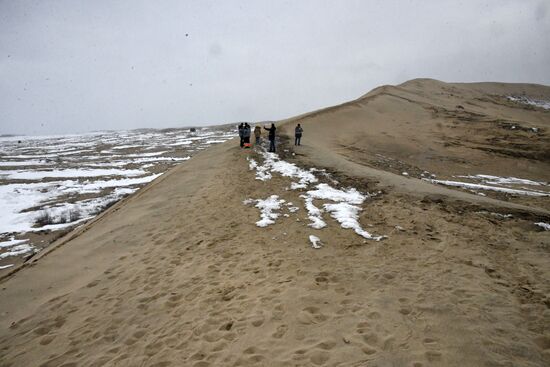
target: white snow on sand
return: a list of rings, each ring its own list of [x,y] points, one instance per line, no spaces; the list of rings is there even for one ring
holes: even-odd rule
[[[308,191],[303,195],[309,215],[309,219],[313,222],[308,225],[314,228],[322,228],[327,225],[322,219],[322,211],[313,204],[313,199],[331,201],[336,203],[324,203],[323,207],[326,212],[330,213],[331,217],[338,221],[342,228],[352,229],[359,235],[367,239],[378,241],[386,237],[384,236],[374,236],[360,227],[358,220],[361,209],[360,205],[366,200],[367,196],[359,192],[353,188],[344,189],[344,190],[334,188],[325,183],[316,185],[316,189]]]
[[[50,165],[54,163],[52,162],[47,162],[43,160],[31,160],[29,161],[0,161],[0,167],[7,167],[28,166],[33,166]]]
[[[279,199],[279,195],[271,195],[270,197],[264,200],[258,199],[255,206],[260,209],[261,213],[261,220],[257,221],[256,224],[259,227],[265,227],[276,222],[274,221],[279,217],[279,213],[274,212],[280,209],[285,200]]]
[[[31,252],[34,250],[34,247],[30,245],[26,244],[19,244],[21,245],[16,245],[8,249],[10,250],[5,252],[1,253],[0,254],[0,259],[3,259],[8,257],[17,256]]]
[[[90,219],[93,218],[93,215],[72,222],[53,224],[46,225],[42,227],[34,228],[29,229],[28,232],[36,232],[38,231],[49,230],[53,231],[67,228],[72,227],[78,224],[85,222]]]
[[[16,240],[12,237],[10,240],[6,241],[0,242],[0,249],[12,247],[20,244],[28,242],[28,240]]]
[[[441,180],[427,179],[423,179],[436,184],[446,185],[444,186],[460,187],[473,190],[485,190],[501,192],[511,194],[519,195],[534,196],[545,197],[550,196],[550,193],[539,191],[523,189],[523,190],[502,187],[471,183],[458,181]]]
[[[538,107],[545,109],[550,109],[550,101],[540,100],[523,96],[508,96],[507,98],[512,101],[515,102],[521,103]]]
[[[339,202],[346,202],[350,204],[362,204],[366,198],[366,196],[357,191],[355,188],[343,189],[345,190],[336,189],[327,184],[322,183],[317,185],[315,190],[311,190],[307,192],[307,195],[315,199],[319,199],[328,200]]]
[[[314,205],[313,201],[313,197],[306,195],[301,195],[305,202],[305,207],[308,213],[308,217],[311,222],[309,226],[316,229],[320,229],[327,226],[326,222],[322,218],[322,211],[318,207]]]
[[[287,208],[290,211],[288,212],[294,213],[298,211],[299,209],[299,207],[295,206],[294,205],[292,202],[290,202],[286,204]]]
[[[13,264],[10,264],[6,265],[0,266],[0,270],[9,268],[15,265]]]
[[[74,203],[62,203],[50,206],[43,210],[38,215],[46,213],[50,216],[52,223],[41,227],[27,229],[27,231],[48,230],[60,229],[71,226],[91,218],[103,208],[127,195],[131,194],[137,190],[137,188],[116,188],[113,192],[107,195],[95,198],[78,201]],[[71,218],[72,213],[78,213],[77,217]]]
[[[64,210],[72,209],[82,211],[81,215],[89,215],[99,208],[138,189],[130,186],[141,185],[150,182],[162,174],[155,174],[149,176],[96,181],[87,181],[83,182],[72,180],[58,181],[43,183],[13,184],[0,185],[0,201],[2,205],[0,209],[0,233],[21,232],[31,231],[36,219],[43,210],[26,211],[39,206],[51,207],[50,203],[56,201],[58,197],[70,194],[84,194],[99,193],[104,189],[116,189],[109,194],[98,198],[81,201],[63,206]],[[74,207],[77,203],[80,207]]]
[[[181,152],[192,153],[206,140],[209,146],[232,138],[237,134],[211,129],[199,129],[191,134],[189,130],[177,129],[168,131],[150,130],[118,131],[105,131],[88,134],[39,136],[21,136],[0,138],[0,226],[0,234],[29,232],[40,230],[54,230],[73,226],[92,217],[104,207],[130,193],[159,176],[159,170],[165,171],[166,167],[191,158],[182,156]],[[40,222],[49,223],[41,227],[35,223],[39,217],[46,218],[45,212],[50,216]],[[25,180],[29,183],[17,183],[11,180]],[[125,169],[129,164],[132,169]]]
[[[193,141],[192,139],[186,139],[188,140],[178,141],[166,145],[170,146],[183,146],[190,145],[194,142]]]
[[[322,246],[320,238],[314,235],[310,235],[309,237],[310,243],[311,241],[312,246],[314,249],[318,249],[322,248]]]
[[[316,188],[305,192],[300,197],[304,199],[304,203],[310,221],[309,226],[315,229],[322,229],[328,225],[323,218],[323,211],[328,212],[343,228],[352,229],[359,235],[370,240],[380,241],[386,236],[375,236],[364,230],[359,223],[359,212],[363,209],[359,206],[367,199],[368,195],[363,194],[354,188],[340,189],[335,188],[325,183],[316,184]],[[261,165],[253,159],[248,158],[250,170],[256,170],[256,179],[264,181],[269,180],[273,171],[283,176],[296,180],[291,183],[291,189],[307,189],[309,185],[319,181],[313,172],[325,172],[314,168],[307,170],[301,168],[294,164],[281,160],[277,154],[263,151],[258,152],[263,156],[264,161]],[[271,201],[264,206],[280,208],[280,203],[273,202],[279,197],[273,194]],[[262,210],[262,219],[258,225],[265,226],[266,221],[269,221],[269,216],[264,215]],[[314,204],[314,200],[324,201],[322,210]],[[276,217],[271,221],[267,223],[271,225]],[[290,202],[287,206],[293,206]]]
[[[58,197],[66,194],[72,190],[82,193],[90,193],[97,192],[101,184],[95,183],[86,184],[80,186],[72,180],[62,182],[48,183],[19,184],[0,185],[0,198],[3,204],[0,208],[0,233],[23,232],[51,229],[58,229],[70,226],[75,223],[59,223],[68,220],[71,211],[78,212],[79,217],[89,218],[98,212],[98,210],[130,193],[134,192],[138,188],[118,187],[109,194],[95,198],[78,201],[74,203],[64,203],[52,204]],[[45,211],[49,213],[55,227],[35,227],[36,221]],[[44,209],[28,210],[40,206]]]
[[[2,156],[2,158],[13,159],[27,159],[46,158],[57,158],[58,156],[58,154],[45,154],[29,155],[24,154],[20,155],[10,155]]]
[[[291,178],[299,182],[292,182],[291,189],[296,189],[305,188],[312,183],[318,182],[318,180],[312,172],[300,168],[296,165],[280,159],[278,155],[274,153],[270,153],[262,150],[260,153],[263,157],[264,161],[262,165],[257,164],[249,166],[252,169],[256,169],[257,173],[256,178],[264,181],[270,179],[272,175],[268,172],[274,172],[278,173],[282,176]]]
[[[122,187],[145,184],[152,181],[158,177],[162,175],[162,173],[143,177],[133,178],[128,178],[107,180],[93,181],[87,181],[82,184],[76,183],[72,185],[73,181],[69,181],[65,183],[65,188],[60,189],[65,193],[72,192],[86,192],[88,193],[99,192],[103,189],[108,188],[118,187]]]
[[[212,139],[214,140],[208,140],[203,143],[206,144],[212,144],[223,143],[227,140],[223,140],[217,139],[219,140]]]
[[[269,172],[269,167],[268,167],[264,165],[260,166],[258,164],[254,159],[247,157],[247,159],[249,162],[249,169],[252,170],[256,170],[256,180],[266,181],[272,178],[272,176]]]
[[[340,202],[342,203],[328,204],[324,204],[324,209],[331,214],[331,216],[335,219],[341,224],[342,228],[352,229],[359,235],[366,239],[378,241],[382,240],[386,236],[374,236],[367,231],[362,229],[358,221],[359,216],[358,214],[362,209],[358,206],[350,204],[346,202]]]
[[[129,144],[131,145],[123,145],[112,147],[112,149],[117,150],[121,150],[133,148],[141,148],[144,146],[142,145],[135,145]]]
[[[163,154],[168,153],[168,151],[160,151],[160,152],[142,153],[128,154],[124,156],[129,157],[139,157],[137,158],[146,157],[152,157],[159,156]]]
[[[24,210],[32,208],[36,206],[40,203],[61,195],[57,189],[46,183],[33,183],[31,184],[18,184],[0,185],[0,200],[2,204],[0,207],[0,233],[19,232],[24,231],[32,226],[34,219],[37,214],[36,212],[23,212]]]
[[[516,185],[518,184],[536,186],[545,186],[549,183],[513,177],[501,177],[489,175],[477,174],[479,175],[456,176],[460,178],[465,178],[482,181],[484,183],[492,185],[504,185],[509,184]]]
[[[122,169],[58,169],[60,170],[42,171],[0,171],[0,176],[3,176],[8,179],[31,180],[40,180],[44,178],[60,178],[83,177],[117,176],[139,176],[147,173],[146,171],[139,169],[126,170]]]
[[[550,224],[542,222],[538,222],[534,224],[542,228],[546,231],[550,231]]]

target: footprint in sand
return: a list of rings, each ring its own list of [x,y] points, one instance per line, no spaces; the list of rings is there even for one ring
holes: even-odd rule
[[[332,349],[336,346],[336,342],[332,341],[324,341],[316,345],[316,348],[324,350],[328,350],[327,351]]]
[[[357,333],[362,334],[363,334],[370,329],[369,328],[370,324],[367,322],[359,322],[356,327],[357,329]]]
[[[144,329],[140,329],[133,333],[132,337],[131,337],[125,341],[126,346],[127,345],[131,345],[135,343],[145,335],[146,335],[147,331]]]
[[[230,321],[225,323],[221,326],[220,326],[219,330],[223,330],[227,331],[231,330],[234,324],[234,321]]]
[[[370,319],[375,320],[380,319],[381,317],[380,313],[379,313],[375,311],[373,312],[372,312],[367,315]]]
[[[361,349],[365,354],[370,355],[377,353],[377,350],[368,346],[363,346]]]
[[[363,342],[370,346],[374,346],[378,345],[379,341],[379,338],[377,334],[370,332],[372,333],[369,333],[363,334]]]
[[[245,354],[261,354],[266,352],[256,347],[252,346],[247,348],[242,352]]]
[[[281,304],[276,304],[272,312],[272,320],[280,320],[285,314],[284,306]]]
[[[216,342],[222,338],[223,336],[224,335],[217,331],[214,331],[207,333],[201,338],[204,340],[210,343]]]
[[[49,333],[50,332],[50,328],[44,327],[38,327],[33,330],[34,333],[38,335],[45,335]]]
[[[424,344],[432,345],[438,342],[436,341],[438,340],[431,338],[425,338],[423,341]]]
[[[305,324],[315,324],[323,322],[329,318],[321,313],[319,308],[314,306],[310,306],[305,308],[298,314],[297,318],[300,323]]]
[[[257,327],[261,326],[264,322],[264,317],[262,316],[261,316],[254,318],[251,322],[251,324],[255,327]]]
[[[425,353],[426,359],[430,362],[436,362],[440,360],[442,356],[442,353],[438,351],[428,351],[426,352]]]
[[[203,351],[198,351],[190,356],[189,359],[197,361],[202,360],[206,358],[206,353],[202,352]]]
[[[326,363],[329,359],[331,355],[327,352],[323,351],[314,351],[309,354],[311,362],[316,365],[322,365]]]
[[[288,329],[288,326],[285,324],[278,326],[276,332],[272,334],[272,337],[278,339],[282,338],[286,333]]]
[[[49,344],[55,339],[56,335],[46,335],[40,339],[40,344],[43,345],[47,345]]]

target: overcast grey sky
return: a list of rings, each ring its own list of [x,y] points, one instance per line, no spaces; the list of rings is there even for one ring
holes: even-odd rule
[[[376,1],[203,1],[73,1],[50,1],[0,0],[0,133],[46,134],[146,127],[168,127],[279,119],[353,99],[382,84],[397,84],[413,78],[428,77],[448,81],[496,81],[550,84],[550,0]]]

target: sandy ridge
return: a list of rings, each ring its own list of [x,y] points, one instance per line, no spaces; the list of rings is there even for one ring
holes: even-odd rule
[[[389,125],[372,111],[380,108],[381,116],[388,116],[387,107],[400,102],[380,96],[366,108],[347,105],[303,121],[305,126],[304,146],[296,149],[285,144],[279,148],[285,159],[306,167],[329,168],[341,183],[366,191],[384,191],[366,202],[360,217],[361,224],[389,238],[380,242],[368,242],[330,219],[323,230],[311,229],[298,190],[287,190],[291,181],[276,174],[269,182],[256,181],[246,158],[262,159],[252,150],[241,150],[232,141],[207,149],[112,210],[67,244],[1,283],[0,305],[0,365],[13,366],[181,366],[315,365],[334,366],[446,366],[509,365],[544,366],[550,363],[550,311],[550,288],[549,237],[532,223],[533,216],[545,215],[544,201],[504,203],[505,208],[530,215],[499,216],[491,212],[502,203],[385,172],[370,161],[370,152],[342,148],[342,142],[358,148],[368,137],[357,138],[360,125],[369,120],[369,133],[377,138],[379,125]],[[301,208],[265,228],[258,228],[259,210],[243,204],[244,198],[263,199],[275,194]],[[325,244],[321,250],[312,249],[308,237],[314,233]],[[429,115],[414,109],[406,112],[420,122]],[[425,200],[425,196],[438,192],[438,200]],[[537,121],[538,112],[527,111]],[[471,154],[457,149],[451,154]],[[547,163],[533,162],[535,169]],[[399,140],[389,140],[392,148]],[[451,170],[461,166],[445,165]],[[426,133],[428,143],[434,138]]]

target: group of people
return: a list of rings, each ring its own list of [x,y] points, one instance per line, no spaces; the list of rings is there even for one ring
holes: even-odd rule
[[[242,123],[238,126],[238,130],[240,139],[240,146],[241,148],[245,147],[249,148],[250,146],[251,126],[247,123]]]
[[[240,140],[240,148],[250,148],[251,146],[250,139],[252,131],[251,130],[251,126],[247,123],[242,123],[238,125],[238,129]],[[269,148],[269,152],[275,152],[276,150],[275,140],[276,134],[276,127],[273,122],[270,127],[264,127],[264,129],[268,131],[268,139],[270,143]],[[301,140],[303,129],[299,123],[295,128],[295,145],[301,145]],[[254,129],[255,140],[255,144],[260,144],[261,140],[261,136],[262,128],[257,124]]]

